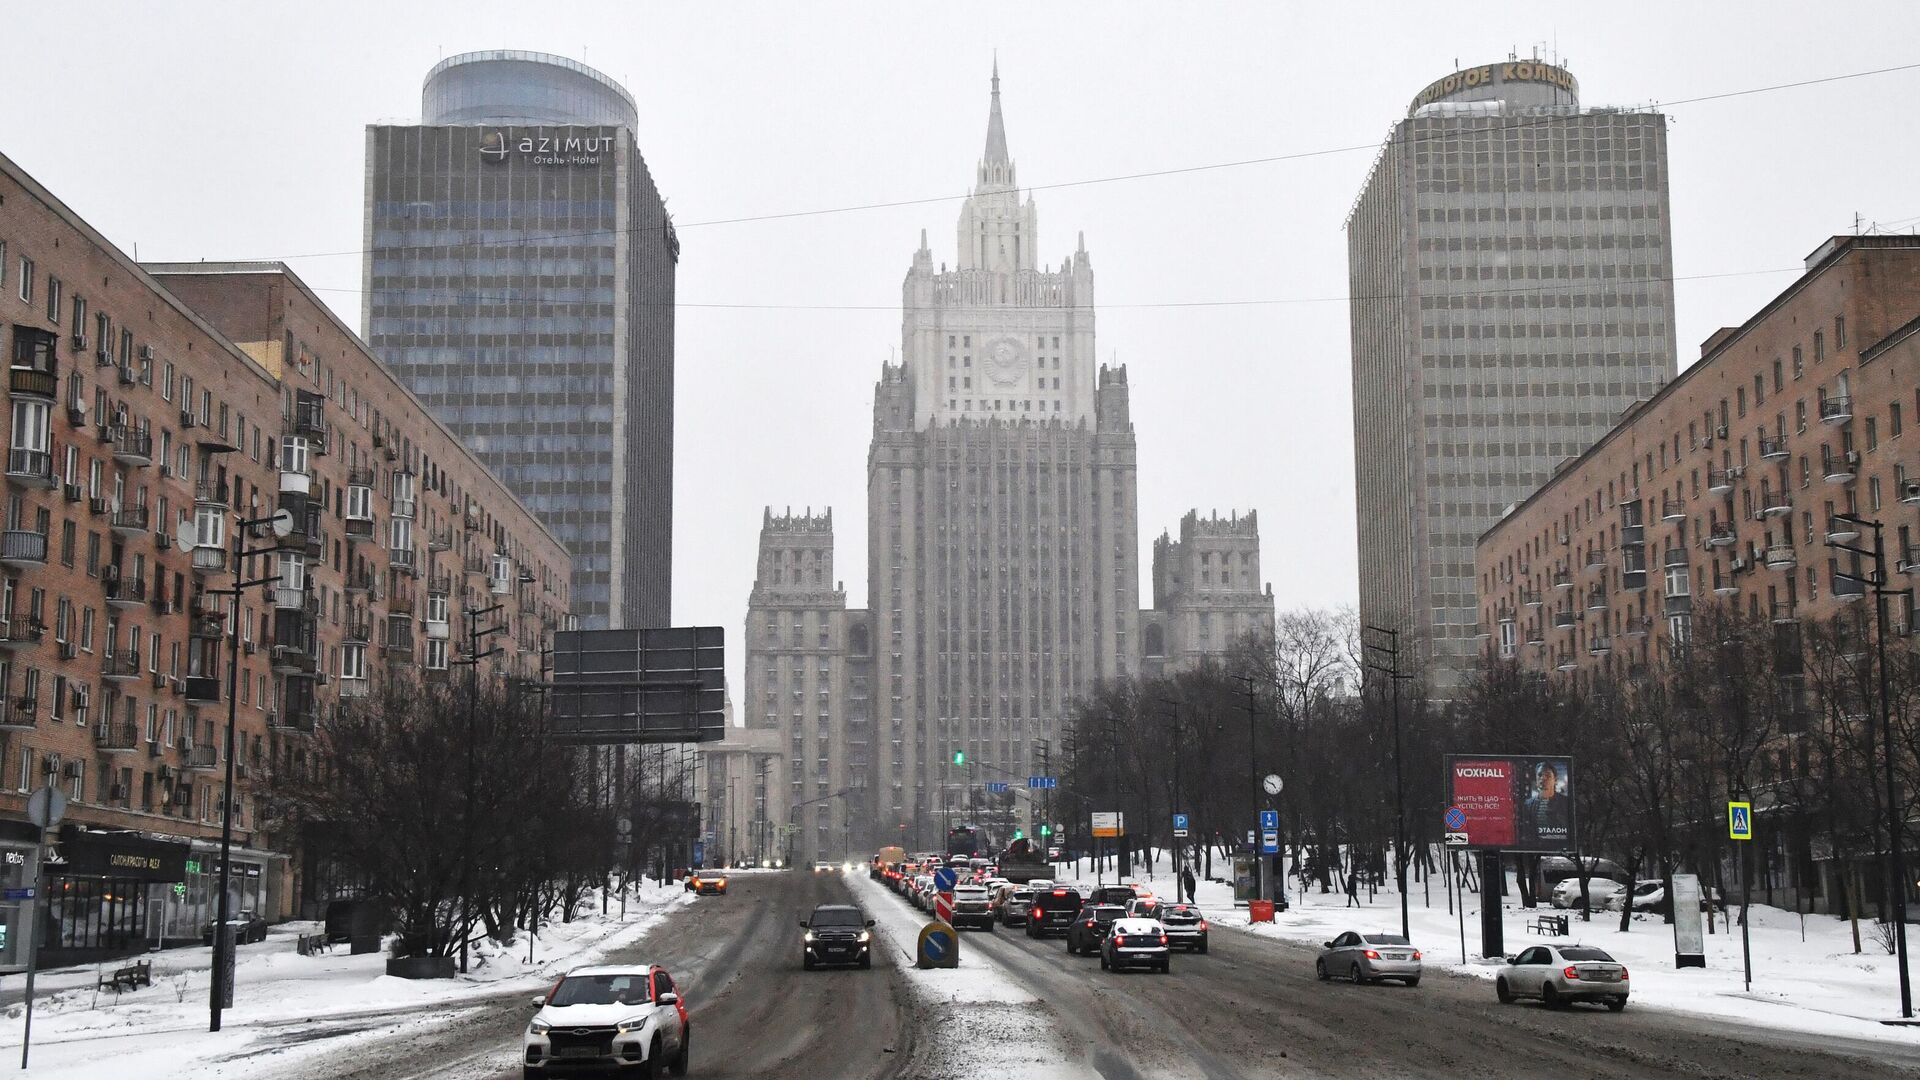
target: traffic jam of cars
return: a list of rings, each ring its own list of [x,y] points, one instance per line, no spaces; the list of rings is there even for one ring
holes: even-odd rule
[[[875,856],[866,867],[870,876],[928,917],[944,916],[955,930],[1020,930],[1030,938],[1061,938],[1068,956],[1098,956],[1102,970],[1169,972],[1172,952],[1208,953],[1210,923],[1197,904],[1159,897],[1138,881],[1089,885],[1037,877],[1020,881],[1008,880],[997,861],[963,853],[905,853],[895,847]],[[1539,944],[1504,957],[1493,982],[1494,996],[1502,1005],[1529,998],[1553,1009],[1591,1001],[1617,1012],[1625,1009],[1630,993],[1630,973],[1605,950],[1573,944]],[[1416,989],[1423,978],[1423,952],[1407,936],[1389,931],[1354,928],[1330,937],[1315,952],[1312,971],[1319,981],[1341,980],[1357,985],[1396,983]],[[1630,904],[1636,910],[1656,910],[1665,898],[1659,882],[1640,882],[1633,889],[1602,875],[1588,878],[1593,906]],[[1558,906],[1579,906],[1579,877],[1554,881],[1549,895]],[[941,905],[938,878],[943,870],[953,874],[950,910]]]

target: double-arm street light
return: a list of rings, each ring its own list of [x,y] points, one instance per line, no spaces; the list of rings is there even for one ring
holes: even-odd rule
[[[1834,577],[1873,589],[1875,605],[1879,700],[1882,732],[1888,862],[1887,879],[1891,891],[1892,921],[1895,938],[1902,1018],[1913,1018],[1912,990],[1908,966],[1906,889],[1907,885],[1901,830],[1902,816],[1895,779],[1894,752],[1886,652],[1887,626],[1886,598],[1893,595],[1910,595],[1911,589],[1889,589],[1884,546],[1883,522],[1835,512],[1831,517],[1873,531],[1871,550],[1828,539],[1825,546],[1849,552],[1874,564],[1870,574],[1863,576],[1834,569]]]
[[[228,590],[210,590],[216,595],[230,595],[228,678],[228,711],[224,736],[225,756],[221,842],[213,942],[213,975],[210,988],[210,1031],[221,1031],[223,1008],[231,1007],[235,942],[230,920],[230,856],[232,844],[239,658],[241,654],[241,599],[246,589],[278,583],[278,574],[249,580],[244,577],[247,559],[280,552],[279,540],[292,533],[294,523],[291,511],[283,508],[266,517],[236,520],[231,551],[233,584]],[[182,522],[174,539],[181,551],[201,550],[198,522]],[[248,536],[270,533],[275,542],[272,546],[249,549],[246,544]]]

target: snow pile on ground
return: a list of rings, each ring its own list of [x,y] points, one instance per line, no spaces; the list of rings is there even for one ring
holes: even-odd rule
[[[1850,927],[1845,920],[1756,905],[1751,930],[1752,990],[1744,986],[1740,928],[1715,914],[1715,933],[1705,936],[1706,968],[1676,969],[1672,928],[1656,915],[1635,915],[1628,933],[1619,931],[1619,912],[1595,912],[1591,922],[1582,922],[1578,911],[1520,907],[1510,874],[1508,899],[1503,905],[1504,945],[1509,955],[1535,943],[1579,943],[1604,949],[1630,968],[1634,1007],[1655,1006],[1784,1029],[1898,1041],[1920,1039],[1914,1028],[1885,1026],[1881,1021],[1898,1017],[1897,962],[1872,939],[1870,926],[1862,926],[1863,953],[1854,954]],[[1198,902],[1214,928],[1241,931],[1315,947],[1342,932],[1400,932],[1399,896],[1390,885],[1369,899],[1364,889],[1356,910],[1341,891],[1290,893],[1291,907],[1271,924],[1250,924],[1245,906],[1234,907],[1231,883],[1199,881]],[[1480,959],[1480,895],[1465,893],[1463,958],[1461,911],[1449,912],[1444,883],[1435,878],[1430,892],[1410,882],[1408,926],[1428,968],[1491,981],[1500,961]],[[1128,875],[1161,895],[1173,896],[1178,885],[1169,860],[1156,852],[1155,872]],[[1541,915],[1569,915],[1570,937],[1556,940],[1525,929]],[[1091,862],[1061,865],[1062,879],[1091,885],[1096,877]],[[1909,964],[1920,984],[1920,965]],[[1110,866],[1103,878],[1114,881]]]
[[[240,947],[237,957],[233,1008],[225,1011],[221,1033],[207,1033],[212,949],[203,946],[152,953],[153,986],[118,994],[97,989],[99,979],[130,960],[42,973],[37,979],[31,1054],[33,1075],[76,1079],[102,1076],[109,1061],[138,1054],[144,1069],[170,1075],[248,1075],[244,1061],[231,1073],[211,1064],[271,1050],[284,1062],[320,1029],[393,1022],[392,1014],[443,1004],[451,1010],[488,997],[539,990],[569,969],[589,963],[640,938],[674,907],[693,900],[679,885],[629,889],[623,918],[619,893],[610,894],[605,915],[597,893],[571,922],[546,924],[532,941],[532,962],[524,932],[511,946],[487,942],[470,951],[468,974],[449,980],[406,980],[385,975],[386,952],[350,956],[342,944],[333,953],[302,957],[295,950],[296,935],[319,930],[312,922],[274,926],[265,942]],[[0,1049],[18,1049],[21,1037],[23,975],[7,977],[6,1026],[0,1030]]]
[[[973,944],[976,935],[955,932],[960,940],[958,968],[919,969],[914,966],[920,930],[930,919],[858,870],[845,878],[861,907],[876,921],[875,954],[885,951],[890,961],[901,970],[918,1004],[940,1010],[941,1023],[926,1026],[931,1045],[919,1053],[917,1063],[928,1075],[991,1076],[999,1080],[1042,1080],[1072,1074],[1050,1007],[1020,987],[1013,977]]]

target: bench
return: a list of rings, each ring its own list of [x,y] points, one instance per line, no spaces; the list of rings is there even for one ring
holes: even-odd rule
[[[1547,936],[1566,937],[1569,933],[1569,921],[1566,915],[1539,915],[1534,921],[1527,924],[1526,928],[1529,932]]]
[[[143,960],[117,969],[110,976],[100,980],[99,985],[100,989],[110,989],[117,993],[151,985],[151,962]]]
[[[305,956],[310,956],[322,953],[330,953],[332,943],[324,932],[310,934],[302,934],[297,937],[296,946],[298,955]]]

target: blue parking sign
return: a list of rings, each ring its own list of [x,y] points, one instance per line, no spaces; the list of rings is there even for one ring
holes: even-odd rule
[[[1279,812],[1275,810],[1262,810],[1259,815],[1260,827],[1263,831],[1272,831],[1279,829]]]
[[[1189,817],[1185,814],[1176,813],[1172,815],[1173,827],[1178,830],[1184,830],[1189,828]]]

